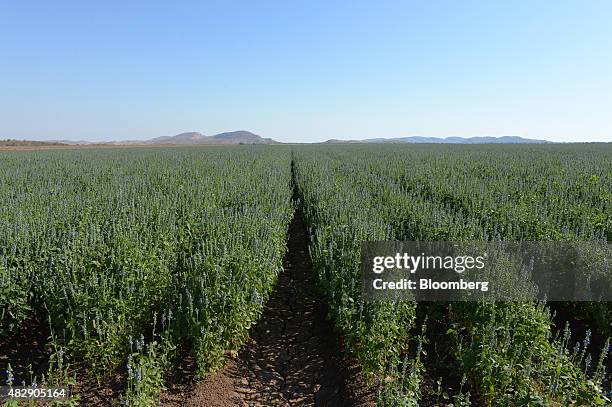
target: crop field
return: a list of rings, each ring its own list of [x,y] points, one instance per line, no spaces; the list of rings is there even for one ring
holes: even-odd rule
[[[612,334],[612,306],[606,302],[543,302],[539,301],[467,302],[368,301],[362,297],[361,243],[368,241],[560,241],[579,247],[582,242],[609,242],[612,238],[612,144],[528,145],[450,145],[347,144],[98,149],[0,152],[0,386],[69,387],[71,395],[55,405],[251,405],[507,406],[611,406],[609,339]],[[243,402],[224,404],[209,389],[218,387],[231,364],[247,379],[226,376],[247,388],[229,390]],[[349,384],[321,379],[332,368],[323,363],[337,354],[344,371],[332,373]],[[368,396],[359,397],[342,387],[368,389]],[[190,402],[203,382],[208,389]],[[262,376],[249,378],[254,369],[263,370]],[[29,405],[11,398],[6,405]],[[612,281],[612,268],[602,276]]]

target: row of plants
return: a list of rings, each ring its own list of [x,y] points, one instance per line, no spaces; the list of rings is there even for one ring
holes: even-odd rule
[[[293,165],[294,176],[310,235],[310,253],[321,291],[328,304],[330,316],[341,333],[346,347],[359,361],[365,378],[370,383],[380,387],[379,400],[383,405],[397,405],[416,406],[420,397],[420,384],[424,367],[420,361],[420,354],[422,350],[422,337],[414,334],[416,319],[416,302],[410,301],[366,302],[362,297],[360,258],[360,246],[362,241],[388,240],[393,238],[393,230],[384,212],[384,208],[374,204],[373,191],[360,185],[363,179],[358,176],[347,176],[338,169],[339,162],[327,157],[321,149],[295,149]]]
[[[409,193],[436,202],[455,213],[460,213],[478,224],[486,239],[526,241],[563,241],[565,247],[574,246],[576,251],[585,253],[583,241],[605,246],[610,241],[612,226],[612,152],[610,147],[585,145],[579,148],[572,146],[465,148],[449,156],[447,147],[412,150],[403,155],[397,149],[386,152],[385,166],[363,161],[364,170],[380,175],[390,183],[398,183]],[[565,306],[565,311],[576,318],[585,320],[601,335],[608,336],[612,334],[612,308],[608,302],[580,302]],[[602,268],[598,274],[580,276],[586,280],[604,279],[609,285],[612,280],[612,270]]]
[[[493,237],[480,218],[472,216],[460,207],[432,197],[431,191],[438,181],[443,185],[448,174],[442,170],[426,178],[429,189],[407,188],[404,179],[390,177],[394,168],[405,168],[406,179],[412,174],[418,180],[420,173],[406,158],[402,166],[392,159],[404,153],[410,158],[410,148],[356,147],[294,152],[299,182],[312,229],[312,255],[325,291],[332,300],[332,314],[339,314],[343,307],[333,302],[353,285],[358,285],[359,242],[365,240],[398,240],[449,241],[486,240]],[[452,337],[457,367],[468,377],[483,400],[490,405],[603,405],[608,402],[602,388],[604,381],[606,348],[600,352],[596,368],[590,369],[584,358],[588,345],[588,338],[569,350],[569,330],[560,337],[554,338],[549,310],[542,304],[535,302],[475,303],[451,303],[447,334]],[[368,336],[376,338],[376,333],[355,334],[356,353],[368,348]],[[358,290],[354,290],[347,308],[353,312],[371,304],[360,300]],[[406,345],[397,345],[379,341],[381,351],[401,356]],[[468,151],[463,158],[486,168],[487,161]],[[401,400],[409,405],[418,401],[419,395],[417,390],[413,398],[394,398],[392,404]],[[344,287],[326,283],[334,277],[345,280]],[[361,230],[374,230],[373,225],[383,232],[376,235],[363,234]],[[378,377],[389,377],[386,369],[378,369]],[[403,324],[400,315],[390,320]],[[351,329],[340,322],[339,327],[345,331]],[[341,262],[342,257],[355,261]],[[417,379],[412,387],[419,388]],[[443,155],[435,162],[448,158]],[[434,163],[428,169],[436,168]]]
[[[0,306],[0,335],[13,336],[34,315],[51,326],[53,352],[46,382],[72,381],[67,365],[86,362],[90,374],[100,381],[119,372],[125,379],[124,401],[130,405],[154,405],[177,355],[177,347],[191,349],[201,377],[222,366],[225,351],[235,352],[247,336],[250,325],[256,320],[282,266],[288,225],[293,212],[289,150],[242,147],[230,149],[96,150],[12,153],[0,154],[0,195],[4,204],[0,207]],[[22,378],[10,378],[17,385]]]

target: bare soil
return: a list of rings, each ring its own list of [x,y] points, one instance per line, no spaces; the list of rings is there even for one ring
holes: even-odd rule
[[[343,353],[340,338],[334,332],[332,324],[326,319],[327,311],[314,286],[315,278],[306,245],[307,239],[305,228],[300,214],[296,214],[289,229],[288,252],[285,258],[284,271],[279,275],[277,285],[266,304],[260,321],[251,329],[250,338],[241,349],[237,358],[229,359],[225,367],[199,384],[192,385],[186,380],[195,369],[193,361],[186,357],[179,368],[181,380],[176,381],[170,380],[169,388],[162,398],[162,406],[199,406],[218,407],[243,406],[375,406],[374,390],[365,386],[360,378],[358,366]]]
[[[49,342],[50,330],[47,323],[36,316],[32,315],[20,324],[19,328],[12,334],[4,338],[0,338],[0,385],[5,385],[7,378],[7,368],[10,363],[14,379],[13,385],[17,386],[21,386],[24,381],[27,385],[31,384],[34,377],[40,382],[42,374],[46,373],[51,349],[47,342]]]

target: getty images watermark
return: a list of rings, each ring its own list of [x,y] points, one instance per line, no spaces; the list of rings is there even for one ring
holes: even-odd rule
[[[395,270],[402,270],[416,277],[417,271],[424,270],[430,271],[435,270],[445,270],[460,273],[473,269],[480,270],[485,269],[486,253],[482,256],[456,256],[426,255],[422,253],[418,255],[412,255],[405,253],[397,253],[393,256],[375,256],[372,260],[372,271],[376,274],[381,274],[386,271]],[[379,275],[379,278],[374,278],[372,283],[374,290],[406,290],[473,290],[488,291],[489,281],[466,281],[461,278],[457,281],[439,281],[429,278],[402,278],[397,281],[393,280],[387,281]]]
[[[400,299],[426,301],[472,301],[479,300],[502,301],[546,300],[551,301],[612,301],[612,272],[609,268],[611,249],[606,242],[512,242],[506,241],[484,242],[450,242],[380,241],[363,243],[361,267],[363,293],[366,300],[395,300]]]

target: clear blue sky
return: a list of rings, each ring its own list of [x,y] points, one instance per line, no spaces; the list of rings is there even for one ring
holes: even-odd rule
[[[188,2],[84,1],[4,2],[0,8],[0,138],[113,140],[149,138],[196,130],[208,135],[223,131],[245,129],[283,141],[317,141],[333,138],[395,137],[413,135],[442,136],[513,135],[562,141],[612,141],[612,1],[460,1],[334,2],[312,1]]]

